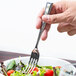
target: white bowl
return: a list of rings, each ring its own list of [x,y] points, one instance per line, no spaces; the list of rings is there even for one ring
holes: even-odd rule
[[[70,63],[64,60],[59,59],[55,58],[47,57],[40,57],[39,60],[38,65],[43,66],[58,66],[65,67],[69,65],[70,65],[71,70],[72,69],[75,69],[75,67]],[[16,60],[16,63],[19,63],[20,59],[23,63],[27,64],[29,60],[29,57],[18,57],[20,58],[16,58],[4,61],[4,64],[7,66],[10,61],[15,60]],[[1,76],[1,75],[0,74],[0,76]]]
[[[5,76],[1,74],[0,74],[0,76]]]

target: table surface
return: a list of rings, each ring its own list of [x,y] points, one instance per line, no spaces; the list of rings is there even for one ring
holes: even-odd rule
[[[20,56],[22,57],[31,56],[27,54],[16,53],[12,52],[0,51],[0,62],[10,59],[15,58]]]
[[[17,53],[12,52],[0,51],[0,62],[10,59],[15,58],[20,56],[22,57],[31,56],[29,54],[25,54]],[[73,64],[74,63],[76,63],[76,61],[74,60],[70,60],[62,59],[65,60]],[[76,65],[75,66],[76,68]]]

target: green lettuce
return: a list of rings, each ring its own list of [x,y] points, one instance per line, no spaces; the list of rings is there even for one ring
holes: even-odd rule
[[[59,69],[57,66],[56,71],[57,76],[59,76],[60,72],[60,67]]]
[[[40,68],[40,73],[39,74],[40,76],[44,76],[45,71],[46,73],[46,68]]]
[[[31,76],[33,75],[29,74],[26,75],[20,72],[16,71],[9,76]]]

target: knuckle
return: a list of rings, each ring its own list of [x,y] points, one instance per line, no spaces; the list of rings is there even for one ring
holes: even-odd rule
[[[72,23],[72,22],[74,18],[71,13],[72,12],[68,12],[66,15],[66,22],[68,23]]]
[[[53,18],[52,21],[54,23],[56,23],[58,19],[58,17],[56,16],[51,17]]]
[[[46,23],[51,24],[51,17],[49,16],[46,17],[48,18],[44,20]]]

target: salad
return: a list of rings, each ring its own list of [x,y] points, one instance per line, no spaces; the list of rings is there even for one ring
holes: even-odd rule
[[[33,70],[34,71],[30,70],[30,72],[26,74],[25,70],[27,65],[25,64],[21,61],[20,61],[17,65],[15,60],[11,60],[13,61],[10,61],[8,65],[6,67],[2,61],[1,65],[1,69],[2,68],[0,72],[3,74],[5,75],[3,76],[59,76],[61,66],[55,66],[57,67],[49,66],[41,66],[37,65]]]

